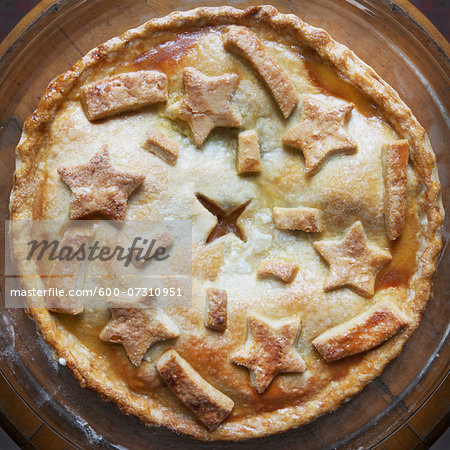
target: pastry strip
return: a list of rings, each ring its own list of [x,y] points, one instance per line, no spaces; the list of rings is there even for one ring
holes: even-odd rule
[[[281,280],[286,283],[289,283],[293,281],[295,277],[298,270],[298,266],[293,264],[288,263],[283,261],[275,260],[263,260],[259,265],[257,272],[258,277],[264,278],[272,276],[277,278]]]
[[[308,232],[322,232],[323,230],[322,215],[320,210],[315,208],[300,207],[296,208],[285,208],[275,207],[273,210],[273,216],[276,228],[283,230],[298,230]]]
[[[241,132],[238,137],[238,158],[237,170],[239,174],[244,173],[253,173],[261,171],[260,152],[257,135],[254,130],[248,130],[250,131]]]
[[[227,294],[225,290],[213,288],[208,289],[206,294],[207,306],[207,314],[205,323],[206,327],[211,328],[215,330],[222,331],[226,329],[227,323]]]
[[[369,308],[368,310],[358,315],[350,320],[328,330],[317,337],[312,343],[326,361],[332,361],[360,353],[366,351],[379,345],[391,337],[395,334],[408,323],[404,315],[394,303],[388,300],[382,300]]]
[[[195,414],[199,420],[205,424],[209,430],[215,430],[226,418],[231,412],[234,406],[234,402],[227,396],[218,390],[205,380],[201,376],[189,363],[178,354],[175,350],[171,349],[161,356],[156,365],[158,371],[163,379],[179,400]]]
[[[392,143],[384,145],[382,149],[382,156],[383,172],[385,191],[385,199],[384,203],[385,209],[385,221],[387,234],[390,240],[398,238],[402,233],[405,216],[406,206],[407,172],[407,168],[409,156],[409,145],[407,140],[398,140]]]
[[[83,267],[86,261],[81,261],[76,258],[72,258],[64,261],[55,261],[50,270],[47,281],[46,307],[49,311],[74,315],[81,314],[84,310],[84,304],[82,299],[74,295],[69,295],[69,292],[74,291],[82,285],[83,281]],[[84,227],[68,228],[64,234],[61,244],[61,248],[70,247],[75,251],[83,246],[87,247],[94,234],[94,226]],[[62,290],[65,294],[59,295],[53,294]]]
[[[179,151],[177,142],[167,137],[163,132],[153,129],[149,129],[146,133],[146,140],[143,145],[143,149],[144,148],[162,159],[167,162],[174,165],[178,157],[178,151]]]
[[[244,27],[236,26],[229,26],[224,37],[224,44],[226,49],[247,60],[263,79],[267,85],[280,108],[282,113],[285,118],[289,117],[298,104],[299,99],[295,87],[285,72],[282,68],[270,53],[263,45],[256,35]]]
[[[119,113],[159,102],[166,101],[168,97],[167,82],[167,76],[161,72],[155,71],[138,71],[134,72],[124,73],[98,81],[83,87],[81,91],[81,102],[87,117],[91,121],[102,119]]]

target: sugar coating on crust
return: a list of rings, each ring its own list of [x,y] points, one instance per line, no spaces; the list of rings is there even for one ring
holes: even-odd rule
[[[282,138],[283,144],[296,148],[302,151],[305,159],[305,168],[308,174],[312,175],[317,172],[325,159],[330,154],[339,152],[354,153],[357,151],[357,144],[355,140],[345,128],[346,123],[348,122],[353,105],[348,103],[336,106],[329,105],[325,101],[318,99],[313,96],[306,95],[303,97],[301,118],[297,125],[289,130]]]
[[[263,260],[259,265],[257,271],[257,275],[261,278],[274,277],[279,279],[286,283],[289,283],[293,281],[295,277],[298,270],[298,265],[278,260]]]
[[[168,97],[167,84],[167,76],[161,72],[155,71],[139,71],[137,72],[125,73],[110,77],[88,85],[82,88],[80,98],[86,114],[89,120],[93,121],[101,119],[123,112],[135,109],[139,107],[156,103],[166,101]]]
[[[327,277],[324,288],[326,292],[344,286],[349,286],[353,288],[362,295],[370,297],[374,292],[375,277],[379,270],[389,262],[392,257],[389,252],[372,244],[369,244],[360,221],[354,223],[347,232],[342,240],[326,240],[314,242],[314,246],[317,250],[330,266],[330,272]]]
[[[206,292],[207,313],[206,314],[205,326],[212,329],[216,330],[221,331],[225,330],[227,325],[227,294],[225,290],[214,288],[209,288]]]

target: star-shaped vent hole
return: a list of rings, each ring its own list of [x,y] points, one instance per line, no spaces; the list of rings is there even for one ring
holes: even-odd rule
[[[246,242],[246,238],[243,232],[237,223],[237,221],[251,201],[249,200],[228,213],[223,210],[212,201],[202,194],[197,193],[196,196],[200,203],[211,213],[217,217],[218,222],[205,241],[207,245],[216,239],[229,233],[233,233],[244,242]]]

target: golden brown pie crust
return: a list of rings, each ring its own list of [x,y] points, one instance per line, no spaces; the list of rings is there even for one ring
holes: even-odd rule
[[[114,364],[99,358],[69,332],[72,318],[57,319],[54,313],[42,308],[30,308],[29,312],[38,325],[44,338],[66,362],[82,386],[95,390],[105,399],[116,403],[124,413],[137,415],[145,424],[160,425],[206,440],[235,440],[263,436],[308,423],[319,415],[335,409],[344,401],[362,389],[365,384],[379,375],[387,363],[399,354],[404,344],[418,326],[423,311],[431,294],[437,256],[441,247],[440,227],[444,219],[434,155],[425,131],[395,91],[349,49],[337,43],[323,30],[310,26],[297,17],[279,13],[273,6],[250,7],[244,11],[229,7],[201,8],[186,12],[175,12],[163,18],[155,19],[99,46],[90,52],[68,71],[54,79],[49,85],[36,110],[24,125],[24,133],[17,149],[20,165],[14,174],[14,186],[11,198],[11,219],[40,219],[42,210],[40,199],[43,180],[38,171],[39,166],[47,157],[41,150],[49,129],[60,107],[79,84],[86,71],[108,64],[108,57],[126,50],[127,44],[138,41],[161,31],[183,32],[201,28],[230,25],[249,27],[263,26],[296,39],[300,45],[313,49],[321,59],[333,65],[344,80],[356,87],[376,105],[401,139],[407,140],[410,147],[410,156],[416,175],[424,187],[416,204],[406,215],[416,214],[420,217],[420,240],[411,250],[414,262],[420,255],[420,264],[411,265],[404,256],[393,259],[380,273],[376,282],[376,288],[384,287],[389,290],[394,275],[405,282],[408,294],[403,303],[403,312],[408,322],[401,332],[383,344],[350,360],[343,359],[329,364],[318,360],[305,361],[307,366],[320,365],[324,378],[332,381],[309,384],[303,401],[286,402],[280,385],[274,386],[261,395],[246,388],[243,395],[254,407],[253,412],[235,410],[215,431],[210,431],[170,397],[168,405],[164,406],[148,391],[135,390],[110,373]],[[204,264],[204,279],[215,280],[215,262],[220,256],[220,244],[198,251],[204,256],[198,261],[194,260],[194,274],[198,265]],[[222,356],[204,353],[196,355],[196,362],[202,362],[203,367],[213,366]],[[241,326],[229,322],[222,342],[226,348],[233,333],[244,333]],[[217,388],[236,402],[226,382]],[[24,264],[21,255],[15,254],[19,270]],[[419,231],[406,227],[404,231],[415,236]],[[246,369],[242,369],[240,380],[247,379]],[[31,288],[34,281],[24,280],[23,284]],[[198,372],[203,368],[193,365]]]

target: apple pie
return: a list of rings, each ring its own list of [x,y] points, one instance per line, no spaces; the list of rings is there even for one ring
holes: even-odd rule
[[[111,296],[102,310],[82,305],[75,297],[69,307],[58,308],[57,298],[46,299],[46,307],[36,307],[38,298],[30,298],[28,311],[44,338],[82,384],[148,425],[161,425],[202,440],[237,440],[263,436],[297,427],[337,408],[382,372],[418,326],[432,291],[432,282],[441,245],[442,207],[435,158],[425,131],[395,91],[349,49],[335,41],[324,31],[266,5],[240,10],[229,7],[195,9],[152,20],[97,47],[50,83],[35,112],[26,122],[20,142],[10,209],[12,221],[104,218],[112,221],[181,220],[190,222],[192,238],[192,304],[161,309],[150,296],[127,302]],[[13,258],[21,273],[26,274],[31,263],[13,244]],[[47,281],[23,276],[22,286],[44,286]],[[78,232],[75,238],[89,240],[90,227]],[[162,233],[158,239],[174,247],[171,237]]]

